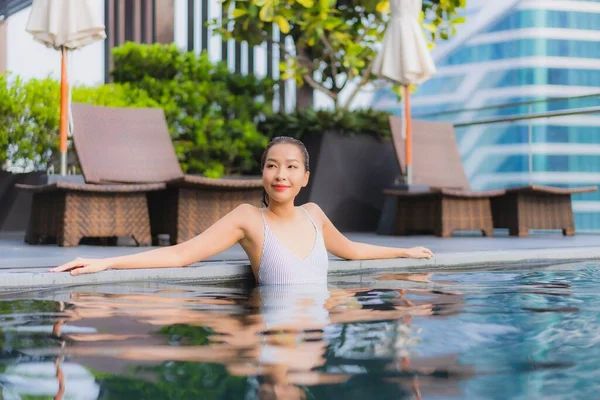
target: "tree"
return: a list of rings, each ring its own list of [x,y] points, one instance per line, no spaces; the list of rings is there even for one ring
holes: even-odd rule
[[[375,78],[371,73],[378,43],[382,42],[389,17],[389,0],[223,0],[223,8],[228,11],[218,26],[218,32],[225,37],[239,41],[247,41],[249,45],[258,45],[264,42],[280,43],[272,38],[275,24],[281,33],[292,37],[295,48],[284,47],[283,52],[285,56],[280,66],[282,80],[294,78],[299,86],[306,84],[323,93],[333,100],[336,109],[347,109],[361,89]],[[465,22],[463,17],[458,16],[459,11],[466,6],[466,0],[424,0],[421,16],[422,24],[428,34],[431,47],[438,38],[445,40],[456,33],[455,25]],[[345,88],[349,88],[347,100],[342,102],[340,94]]]

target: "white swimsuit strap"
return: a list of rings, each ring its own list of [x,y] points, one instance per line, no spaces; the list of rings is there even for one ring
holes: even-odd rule
[[[310,221],[313,225],[314,227],[317,231],[318,233],[318,229],[317,226],[315,222],[308,211],[302,206],[299,207],[305,212],[308,217]]]

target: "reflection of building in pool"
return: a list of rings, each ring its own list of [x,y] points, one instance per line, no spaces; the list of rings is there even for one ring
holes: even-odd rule
[[[560,265],[561,270],[552,271],[556,266],[519,272],[509,271],[489,273],[487,277],[478,272],[482,285],[496,290],[474,293],[467,298],[465,309],[470,310],[457,325],[469,335],[460,342],[462,346],[477,346],[476,351],[461,353],[460,362],[472,366],[484,375],[492,376],[496,371],[502,371],[503,379],[494,383],[486,379],[477,379],[469,382],[470,393],[476,398],[485,398],[501,391],[503,398],[515,398],[527,393],[527,398],[566,398],[570,396],[588,398],[585,394],[593,391],[599,375],[596,363],[600,348],[595,344],[600,336],[600,326],[596,323],[597,313],[582,311],[596,295],[589,297],[585,291],[591,277],[597,276],[596,266],[580,269],[574,266]],[[431,326],[423,331],[430,332],[434,330]],[[440,342],[440,338],[431,338],[432,341]]]
[[[600,1],[508,0],[500,2],[468,1],[467,22],[451,41],[439,43],[434,53],[438,74],[419,88],[412,102],[414,118],[446,120],[457,123],[506,117],[513,115],[600,106]],[[492,189],[534,183],[562,186],[583,186],[597,184],[600,180],[600,137],[597,133],[600,122],[600,113],[461,127],[457,127],[456,133],[466,172],[473,187],[479,190]],[[573,196],[577,230],[600,230],[600,192]],[[398,112],[399,108],[394,95],[388,90],[380,90],[373,98],[373,107]],[[557,97],[570,97],[565,100],[475,111],[452,111],[547,99]],[[583,98],[572,98],[592,94],[599,95]],[[533,141],[529,146],[530,133]]]
[[[76,363],[69,362],[62,364],[57,364],[51,361],[30,362],[14,365],[9,365],[3,373],[1,398],[6,399],[19,399],[36,397],[53,398],[59,393],[60,387],[64,385],[63,390],[64,398],[93,400],[98,398],[100,391],[100,386],[96,381],[94,376],[84,367]],[[68,380],[68,384],[57,379],[57,374],[61,374]]]
[[[350,321],[343,325],[337,325],[335,331],[330,340],[330,350],[334,356],[348,359],[372,357],[389,357],[393,355],[398,359],[409,356],[411,348],[419,342],[418,332],[411,328],[410,321],[411,315],[424,313],[429,316],[431,307],[420,308],[405,298],[405,294],[399,290],[383,289],[384,290],[375,289],[371,290],[364,290],[355,294],[357,302],[360,306],[362,320]],[[336,320],[335,313],[332,319]]]

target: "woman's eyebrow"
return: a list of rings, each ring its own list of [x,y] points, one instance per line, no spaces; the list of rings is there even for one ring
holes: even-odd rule
[[[284,161],[291,162],[300,162],[296,159],[288,159]],[[266,161],[266,162],[270,161],[274,162],[278,162],[278,161],[272,158],[268,158]]]

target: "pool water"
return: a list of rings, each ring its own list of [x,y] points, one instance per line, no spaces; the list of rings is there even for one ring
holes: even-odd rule
[[[243,282],[214,285],[199,282],[102,285],[0,294],[2,361],[0,365],[1,399],[69,398],[74,399],[271,399],[402,399],[597,399],[600,386],[600,265],[587,263],[514,269],[424,273],[391,271],[331,278],[328,286],[254,286]]]

